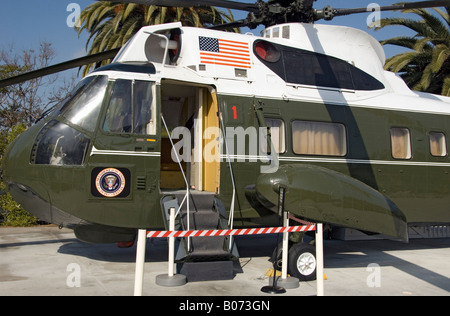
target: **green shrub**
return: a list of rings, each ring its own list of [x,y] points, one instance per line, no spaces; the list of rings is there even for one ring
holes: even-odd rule
[[[4,183],[0,183],[0,192],[2,193],[0,196],[0,226],[29,226],[36,225],[38,219],[26,211],[17,203],[13,200],[9,193],[4,192],[5,187]]]
[[[16,202],[13,199],[10,194],[6,192],[6,187],[4,183],[0,181],[0,226],[29,226],[37,224],[38,219],[27,212]],[[4,130],[0,132],[0,157],[2,157],[6,149],[7,145],[13,141],[17,136],[25,130],[25,128],[22,124],[18,124],[9,131]],[[0,160],[0,166],[1,164],[1,158]]]

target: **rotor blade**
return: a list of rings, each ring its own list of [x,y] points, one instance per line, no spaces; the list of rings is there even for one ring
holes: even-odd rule
[[[108,59],[115,57],[118,52],[119,52],[120,48],[114,49],[99,53],[90,55],[72,60],[64,62],[54,65],[29,72],[13,77],[5,79],[0,81],[0,88],[1,88],[33,79],[49,75],[69,69],[78,67]]]
[[[245,3],[238,2],[225,0],[179,0],[112,0],[108,2],[121,3],[132,3],[136,4],[149,5],[171,7],[179,7],[212,6],[246,11],[251,12],[256,12],[260,9],[257,4]],[[107,0],[97,0],[100,1],[109,1]]]
[[[450,6],[450,0],[442,0],[438,1],[428,1],[412,2],[379,7],[379,11],[390,11],[408,9],[430,8],[433,7],[441,7]],[[333,17],[347,15],[351,14],[368,12],[372,12],[374,10],[371,8],[356,8],[354,9],[333,9],[333,14],[332,12]]]
[[[232,28],[248,26],[248,22],[246,19],[242,19],[240,20],[239,20],[231,22],[218,25],[214,25],[206,27],[204,27],[208,29],[219,30],[224,30]]]

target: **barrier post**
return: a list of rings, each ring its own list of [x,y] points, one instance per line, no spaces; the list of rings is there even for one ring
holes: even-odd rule
[[[168,275],[169,277],[173,277],[174,273],[174,264],[175,238],[173,237],[169,237],[168,244],[169,248],[168,259]],[[170,208],[170,213],[169,228],[170,232],[175,230],[175,208]]]
[[[266,286],[260,290],[266,293],[278,294],[285,293],[286,289],[291,289],[299,287],[299,280],[294,277],[287,277],[288,255],[289,229],[289,219],[288,212],[286,212],[284,208],[284,204],[286,189],[280,186],[279,191],[279,215],[281,216],[283,227],[282,254],[282,275],[280,280],[276,275],[276,258],[273,267],[273,278],[272,285]],[[278,240],[276,253],[278,253]]]
[[[317,223],[316,226],[316,238],[315,242],[316,250],[316,270],[317,292],[317,296],[324,296],[324,283],[323,285],[324,277],[324,270],[323,265],[324,267],[323,246],[323,224],[321,223]]]
[[[142,296],[143,289],[144,267],[145,260],[146,238],[146,229],[138,229],[138,238],[136,254],[136,260],[135,277],[134,296]]]
[[[283,280],[287,279],[287,275],[288,255],[288,251],[289,233],[284,231],[283,236],[282,256],[282,278]],[[284,223],[284,227],[288,227],[289,225],[288,212],[284,212],[284,217],[283,219]]]
[[[174,268],[175,262],[174,264],[175,250],[175,237],[169,235],[168,240],[168,275],[161,274],[156,276],[156,284],[169,287],[180,286],[186,284],[187,280],[185,275],[179,274],[174,274]],[[170,208],[169,213],[169,231],[175,231],[175,208]]]
[[[289,233],[287,230],[289,228],[289,213],[285,211],[283,215],[284,225],[286,231],[283,233],[282,252],[282,274],[281,278],[278,282],[279,286],[280,286],[286,289],[293,289],[299,287],[299,279],[287,275],[288,269],[288,261],[289,245],[288,247],[289,241]]]

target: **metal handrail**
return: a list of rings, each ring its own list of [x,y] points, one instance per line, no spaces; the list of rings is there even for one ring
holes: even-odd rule
[[[176,150],[174,150],[174,144],[166,123],[166,122],[162,113],[161,114],[161,118],[165,128],[170,141],[171,145],[176,157],[177,161],[178,164],[184,179],[186,186],[186,194],[179,206],[177,211],[174,217],[178,216],[179,213],[185,201],[187,200],[187,230],[190,230],[190,218],[189,197],[190,193],[189,184],[187,180],[187,178],[182,167],[180,159],[178,154]],[[187,245],[188,253],[190,250],[190,238],[188,238],[188,247]]]
[[[230,157],[230,153],[227,142],[226,137],[225,129],[221,112],[219,112],[219,118],[221,123],[223,139],[225,144],[226,155],[229,166],[232,183],[233,188],[232,195],[232,199],[230,209],[230,215],[228,221],[228,225],[230,229],[233,229],[234,215],[235,209],[236,189],[234,175],[233,171]],[[231,249],[232,243],[232,236],[230,236],[229,244],[229,248]]]

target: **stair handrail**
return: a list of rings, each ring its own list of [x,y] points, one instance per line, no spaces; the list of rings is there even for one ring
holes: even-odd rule
[[[230,215],[228,219],[228,223],[229,229],[233,229],[234,217],[235,207],[236,191],[236,187],[235,183],[234,174],[232,167],[230,156],[225,129],[221,112],[218,113],[218,114],[220,122],[221,122],[222,133],[225,146],[226,156],[227,161],[229,165],[230,172],[232,183],[232,187],[233,187],[231,204],[230,209]],[[230,236],[229,243],[229,249],[231,249],[233,236]]]
[[[169,139],[172,147],[172,149],[174,152],[185,183],[186,187],[186,193],[182,201],[179,206],[175,216],[179,216],[178,215],[185,201],[187,200],[187,230],[190,230],[190,221],[189,196],[190,192],[189,185],[187,178],[182,167],[180,158],[177,152],[174,147],[174,144],[167,125],[163,115],[161,112],[161,118],[163,123]],[[188,244],[187,248],[189,252],[190,249],[190,236],[188,239]]]

